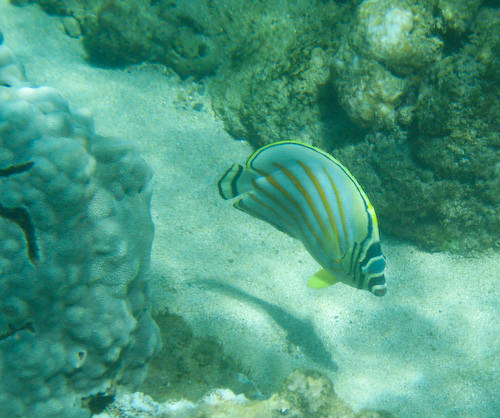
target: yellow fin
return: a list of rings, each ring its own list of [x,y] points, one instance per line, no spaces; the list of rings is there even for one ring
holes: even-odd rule
[[[317,289],[323,288],[334,284],[339,281],[333,274],[326,270],[322,269],[314,274],[308,281],[308,286],[312,288]]]

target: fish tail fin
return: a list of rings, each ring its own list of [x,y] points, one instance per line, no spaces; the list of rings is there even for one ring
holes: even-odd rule
[[[322,269],[314,274],[308,281],[308,286],[315,289],[320,289],[334,284],[340,281],[333,274],[325,269]]]
[[[248,192],[251,188],[250,181],[254,176],[251,172],[239,164],[235,163],[231,165],[218,182],[218,187],[219,193],[223,199],[227,200],[238,196],[243,193]]]

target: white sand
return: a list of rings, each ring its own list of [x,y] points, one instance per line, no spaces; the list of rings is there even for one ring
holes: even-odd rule
[[[238,359],[251,371],[250,376],[263,391],[274,390],[291,370],[298,366],[316,367],[329,373],[339,395],[356,409],[369,408],[387,409],[400,417],[500,417],[500,254],[469,260],[442,254],[428,254],[405,244],[384,240],[383,247],[389,263],[387,295],[381,299],[341,284],[318,292],[307,288],[306,280],[318,267],[301,245],[265,224],[233,209],[231,204],[218,198],[216,181],[232,161],[244,161],[251,149],[246,143],[233,141],[212,114],[205,95],[198,96],[195,83],[178,83],[177,77],[167,77],[150,66],[125,71],[93,68],[86,63],[80,41],[65,36],[58,17],[48,17],[35,6],[16,8],[0,0],[0,26],[7,44],[25,64],[29,81],[58,88],[75,108],[86,107],[94,113],[97,133],[132,138],[156,173],[153,209],[156,233],[152,257],[152,275],[155,310],[166,307],[184,317],[198,334],[216,335],[226,351]],[[193,111],[192,104],[198,101],[206,103],[202,111]]]

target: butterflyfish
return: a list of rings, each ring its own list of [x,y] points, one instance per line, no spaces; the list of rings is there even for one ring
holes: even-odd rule
[[[219,193],[224,200],[241,197],[234,203],[234,207],[269,223],[281,231],[301,241],[313,258],[321,265],[322,269],[312,276],[307,283],[310,287],[319,289],[341,282],[356,288],[367,290],[377,296],[383,296],[386,292],[385,270],[386,261],[381,249],[377,218],[373,207],[359,184],[349,171],[335,158],[318,148],[295,141],[281,141],[264,146],[250,155],[245,166],[235,163],[224,174],[218,183]]]

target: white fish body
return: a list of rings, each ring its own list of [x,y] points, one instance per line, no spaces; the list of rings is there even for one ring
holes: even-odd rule
[[[386,291],[384,271],[386,264],[380,245],[377,219],[373,208],[361,187],[348,170],[334,158],[320,149],[294,141],[283,141],[270,144],[259,149],[250,156],[245,167],[234,163],[218,182],[220,195],[225,199],[242,196],[233,206],[273,225],[278,229],[301,241],[309,252],[324,269],[313,276],[309,281],[310,287],[321,288],[340,281],[355,287],[368,290],[378,296],[384,295]]]

